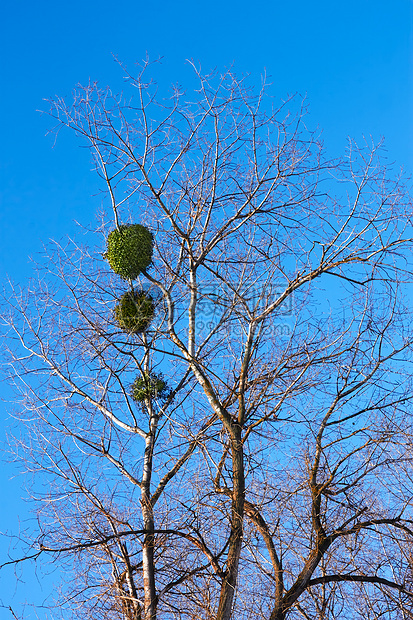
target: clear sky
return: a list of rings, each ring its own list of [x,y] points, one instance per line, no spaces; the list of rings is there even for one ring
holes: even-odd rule
[[[157,70],[158,81],[166,85],[174,81],[184,85],[191,71],[184,61],[191,58],[201,65],[204,72],[233,65],[236,73],[250,73],[256,80],[265,69],[272,83],[272,94],[279,98],[297,92],[308,97],[312,127],[321,127],[327,151],[333,156],[343,153],[348,135],[358,139],[370,135],[376,140],[385,137],[389,161],[411,173],[413,168],[412,0],[348,0],[341,2],[330,0],[254,0],[211,0],[205,3],[194,0],[158,0],[150,4],[139,0],[89,0],[65,2],[40,0],[4,0],[0,20],[1,75],[2,93],[0,100],[1,137],[0,170],[0,274],[24,285],[31,272],[30,256],[35,257],[49,238],[59,239],[75,232],[74,219],[86,225],[91,222],[102,198],[96,196],[98,186],[85,150],[81,150],[72,135],[62,135],[53,149],[51,136],[44,137],[51,124],[46,115],[40,115],[36,110],[48,108],[43,99],[54,95],[69,96],[75,84],[95,80],[117,87],[121,85],[120,71],[113,59],[114,54],[130,68],[147,54],[153,59],[164,57]],[[5,464],[0,470],[1,498],[0,531],[18,527],[17,514],[24,522],[29,510],[22,500],[22,478],[10,479],[18,470]],[[18,600],[35,598],[41,600],[40,584],[31,579],[14,593],[15,577],[9,572],[6,577],[0,574],[0,604],[11,605],[20,613]],[[0,433],[4,436],[9,406],[0,402]],[[12,617],[5,609],[0,608],[0,620]],[[11,394],[2,386],[2,397],[7,400]],[[27,610],[24,620],[37,617]]]

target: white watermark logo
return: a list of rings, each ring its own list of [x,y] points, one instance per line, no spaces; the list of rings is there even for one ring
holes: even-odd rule
[[[274,283],[272,284],[257,284],[245,288],[234,286],[214,285],[212,284],[198,285],[197,296],[197,316],[206,320],[210,318],[216,319],[221,316],[230,309],[242,311],[248,311],[248,314],[257,316],[264,311],[274,305],[273,315],[286,317],[293,315],[293,293],[286,295],[286,289],[284,285],[280,283]]]

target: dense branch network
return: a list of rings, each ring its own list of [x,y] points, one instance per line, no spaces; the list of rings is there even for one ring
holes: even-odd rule
[[[33,473],[47,478],[50,490],[39,498],[39,531],[31,534],[33,547],[9,563],[47,557],[74,576],[74,587],[66,588],[64,614],[127,620],[311,620],[410,617],[412,609],[412,512],[410,403],[412,334],[407,292],[411,277],[411,201],[402,181],[383,168],[378,147],[352,145],[344,161],[327,161],[316,136],[304,126],[305,109],[290,99],[274,109],[265,85],[257,93],[231,73],[204,77],[194,68],[198,86],[193,96],[176,89],[168,100],[161,100],[144,67],[138,77],[125,73],[136,99],[126,99],[94,84],[76,89],[73,104],[57,98],[50,103],[56,126],[71,129],[89,148],[111,206],[87,249],[71,243],[51,246],[44,273],[24,291],[8,292],[4,320],[8,327],[8,376],[21,394],[21,423],[27,429],[15,447]]]

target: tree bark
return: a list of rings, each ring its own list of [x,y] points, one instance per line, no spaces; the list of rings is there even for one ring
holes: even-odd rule
[[[151,482],[154,440],[157,423],[157,416],[153,414],[151,419],[150,430],[146,440],[142,481],[141,502],[144,528],[146,532],[144,538],[142,553],[143,579],[144,587],[144,620],[156,620],[156,615],[157,601],[155,579],[154,552],[154,524],[153,509],[151,499]]]
[[[244,503],[245,497],[245,480],[243,450],[243,445],[241,439],[241,428],[238,424],[233,426],[231,433],[231,445],[233,476],[233,485],[231,515],[231,528],[226,570],[224,581],[222,585],[217,615],[216,620],[230,620],[231,616],[238,573],[238,568],[243,536]]]

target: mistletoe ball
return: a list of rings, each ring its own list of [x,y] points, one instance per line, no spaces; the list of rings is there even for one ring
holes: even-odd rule
[[[125,293],[120,299],[118,304],[114,310],[115,316],[120,327],[123,331],[136,334],[144,332],[149,326],[154,316],[155,310],[155,304],[152,296],[144,291],[134,291]]]
[[[140,273],[148,267],[152,261],[153,245],[153,235],[146,227],[139,224],[122,224],[108,235],[106,257],[112,270],[124,279],[136,279]]]
[[[161,400],[166,400],[170,393],[170,391],[164,379],[162,374],[146,373],[144,375],[136,378],[131,388],[131,397],[137,402],[142,402],[149,398],[155,398]]]

